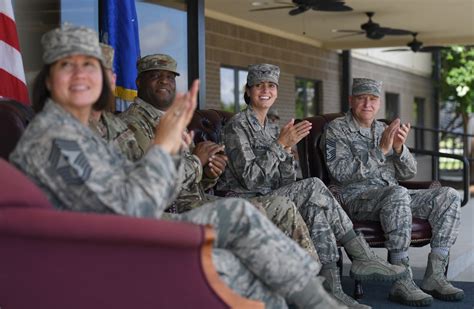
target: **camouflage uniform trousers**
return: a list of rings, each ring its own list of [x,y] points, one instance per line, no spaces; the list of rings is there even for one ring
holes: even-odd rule
[[[387,239],[385,246],[390,251],[398,252],[408,250],[411,238],[412,217],[427,219],[432,227],[431,247],[443,247],[450,248],[454,243],[458,235],[460,222],[460,204],[461,200],[458,192],[451,188],[445,187],[422,190],[409,190],[400,186],[389,186],[364,192],[347,202],[349,216],[355,220],[367,220],[380,221]]]
[[[172,215],[175,219],[200,224],[210,224],[214,227],[216,235],[214,247],[213,261],[220,276],[230,288],[244,296],[252,299],[264,301],[269,308],[285,308],[285,300],[302,290],[310,280],[315,280],[320,267],[313,258],[276,228],[269,220],[262,215],[250,204],[242,199],[229,198],[214,201],[191,211],[182,214]],[[324,289],[321,284],[317,286],[322,290]],[[320,295],[316,289],[315,295]]]
[[[288,198],[293,201],[307,225],[312,240],[322,264],[327,264],[339,261],[338,249],[336,241],[340,239],[354,228],[353,227],[351,220],[321,180],[317,178],[308,178],[279,188],[269,193],[270,196],[283,196]]]
[[[277,196],[259,196],[246,199],[274,224],[287,236],[300,245],[306,252],[312,256],[315,261],[320,264],[319,258],[311,238],[305,222],[295,205],[291,200],[285,197]],[[206,199],[205,201],[198,201],[191,204],[185,203],[187,205],[179,205],[179,198],[176,207],[181,214],[180,209],[192,209],[197,208],[206,203],[217,200],[222,198],[212,195],[205,195]]]

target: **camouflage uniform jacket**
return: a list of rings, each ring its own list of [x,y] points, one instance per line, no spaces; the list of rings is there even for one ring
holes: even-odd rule
[[[89,123],[89,127],[101,137],[105,140],[111,143],[126,155],[129,160],[135,161],[141,158],[144,152],[139,146],[132,131],[127,126],[120,118],[109,112],[103,111],[98,121],[94,121],[91,116]]]
[[[322,145],[325,155],[327,166],[331,177],[331,181],[343,187],[342,192],[343,198],[347,201],[368,190],[394,185],[398,185],[398,180],[408,179],[412,177],[416,174],[416,161],[406,146],[403,146],[403,152],[398,156],[393,150],[385,156],[379,146],[382,134],[387,125],[382,122],[375,120],[372,125],[371,130],[371,136],[367,136],[353,117],[350,110],[345,116],[334,120],[330,122],[324,133]]]
[[[178,212],[183,212],[192,208],[190,205],[198,201],[203,201],[207,200],[205,193],[206,190],[214,186],[218,179],[212,179],[205,176],[201,163],[198,157],[192,154],[195,145],[191,143],[190,148],[183,151],[183,158],[184,172],[183,181],[181,185],[182,189],[172,206],[174,206]],[[149,144],[154,137],[154,129],[158,123],[164,112],[156,108],[150,104],[137,97],[134,102],[127,111],[121,114],[121,118],[136,135],[141,149],[147,149]]]
[[[227,154],[229,158],[228,168],[225,170],[224,175],[218,182],[218,190],[237,192],[241,196],[246,196],[265,195],[272,191],[295,181],[296,177],[294,166],[294,158],[292,154],[287,153],[277,141],[279,132],[275,131],[272,126],[268,126],[268,119],[265,119],[264,127],[260,124],[251,106],[250,105],[247,109],[235,115],[225,126],[222,131],[221,139],[225,144]]]
[[[177,196],[181,170],[181,160],[170,156],[157,145],[152,146],[139,162],[132,163],[60,106],[49,99],[43,111],[36,116],[25,131],[9,160],[31,178],[46,194],[55,207],[77,211],[111,213],[141,217],[152,217],[159,218],[167,205]]]

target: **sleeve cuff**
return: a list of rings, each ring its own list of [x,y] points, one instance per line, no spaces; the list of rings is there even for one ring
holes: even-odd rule
[[[193,165],[195,166],[195,170],[196,174],[195,183],[197,183],[201,182],[203,175],[203,167],[202,167],[200,159],[195,155],[193,153],[193,155],[189,157],[193,160]]]
[[[277,157],[279,160],[280,161],[286,161],[289,157],[293,157],[287,152],[286,152],[284,148],[276,141],[271,145],[270,149],[274,151],[277,156]]]
[[[380,148],[376,147],[373,151],[375,157],[377,162],[380,164],[385,163],[386,159],[386,158],[389,154],[386,156],[382,151]]]
[[[146,161],[150,162],[151,166],[161,166],[165,168],[172,176],[176,175],[181,163],[181,156],[177,155],[171,156],[167,151],[163,150],[161,146],[157,145],[152,145],[148,150],[143,159]]]
[[[396,156],[400,161],[406,161],[409,157],[410,153],[408,149],[409,148],[404,145],[402,147],[402,152],[398,155],[397,153]]]

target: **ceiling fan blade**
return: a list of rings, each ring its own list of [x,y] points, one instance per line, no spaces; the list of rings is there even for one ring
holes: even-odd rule
[[[418,51],[423,52],[431,52],[440,50],[446,47],[440,46],[424,46]]]
[[[411,49],[405,48],[400,48],[396,49],[393,49],[383,50],[383,52],[402,52],[411,51]]]
[[[294,6],[293,5],[290,5],[286,6],[273,7],[263,8],[259,8],[248,10],[253,12],[258,11],[266,11],[282,9],[294,8]]]
[[[355,30],[339,29],[333,29],[332,32],[343,33],[355,33],[362,34],[366,32],[359,30]]]
[[[339,36],[335,37],[332,38],[334,39],[340,39],[353,36],[360,35],[364,34],[366,32],[360,31],[356,31],[358,32],[355,32]]]
[[[298,7],[297,7],[289,11],[289,15],[292,16],[294,16],[305,12],[310,9],[306,7],[300,7],[302,6]]]
[[[322,2],[324,3],[320,3],[313,6],[313,10],[329,12],[343,12],[352,11],[353,9],[342,2]]]
[[[385,35],[410,35],[413,33],[410,31],[402,29],[398,29],[386,27],[380,27],[376,30],[379,32],[384,34]]]

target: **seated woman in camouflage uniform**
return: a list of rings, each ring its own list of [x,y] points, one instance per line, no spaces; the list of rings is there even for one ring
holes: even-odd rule
[[[377,257],[369,247],[362,236],[356,236],[350,219],[322,182],[316,178],[306,179],[296,182],[294,163],[291,147],[308,134],[311,127],[310,122],[304,121],[295,125],[293,120],[284,126],[280,133],[274,131],[268,124],[267,114],[277,98],[278,92],[279,67],[269,64],[249,65],[246,88],[244,98],[248,108],[234,116],[225,126],[222,132],[222,137],[229,160],[229,167],[225,170],[224,175],[218,183],[218,190],[229,191],[242,197],[259,196],[282,196],[290,198],[296,205],[305,220],[317,252],[323,265],[320,275],[326,278],[325,287],[341,302],[353,308],[367,308],[367,306],[360,304],[343,292],[336,263],[339,258],[336,241],[340,242],[352,260],[351,276],[363,281],[370,279],[392,281],[407,275],[403,267],[396,267]]]
[[[100,110],[111,95],[105,72],[97,35],[92,29],[64,25],[45,34],[42,38],[44,67],[37,77],[34,88],[34,105],[39,112],[30,124],[10,157],[11,162],[28,175],[46,194],[55,207],[66,210],[105,213],[143,217],[160,218],[165,207],[176,197],[182,164],[179,154],[182,143],[181,134],[191,118],[196,105],[198,82],[194,82],[189,93],[178,95],[169,111],[160,121],[160,129],[146,155],[138,162],[132,163],[90,130],[87,126],[93,105]],[[285,308],[287,302],[301,308],[336,308],[337,304],[324,290],[316,276],[319,266],[305,251],[285,236],[269,221],[244,200],[236,199],[225,199],[204,206],[176,217],[176,219],[201,224],[213,224],[217,233],[213,260],[222,279],[233,289],[246,297],[264,301],[270,308]]]
[[[103,113],[99,120],[90,122],[89,127],[95,131],[105,140],[118,146],[121,152],[127,156],[131,161],[138,161],[154,141],[156,127],[160,119],[171,105],[176,94],[176,78],[179,74],[177,68],[177,62],[171,56],[163,54],[155,54],[142,57],[137,62],[138,78],[137,76],[138,95],[129,108],[118,117],[109,113]],[[213,187],[226,165],[227,157],[221,153],[223,147],[210,141],[201,142],[196,145],[192,142],[182,150],[182,155],[184,174],[179,185],[181,189],[178,195],[168,207],[166,212],[183,213],[220,198],[204,192]],[[278,228],[295,241],[312,256],[319,264],[319,259],[304,221],[293,203],[288,198],[276,196],[277,197],[256,197],[249,199],[250,203],[256,207],[270,219]],[[101,43],[103,53],[108,73],[112,73],[113,51],[110,46]],[[110,76],[115,80],[115,76],[111,74]],[[114,90],[115,83],[111,83]],[[186,137],[192,139],[185,132]],[[98,113],[94,111],[93,116]]]

